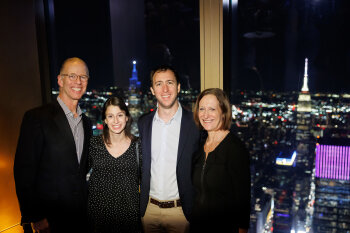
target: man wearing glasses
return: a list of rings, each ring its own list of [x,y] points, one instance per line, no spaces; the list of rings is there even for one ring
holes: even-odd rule
[[[22,216],[22,224],[31,223],[33,228],[37,232],[86,232],[86,199],[87,195],[85,178],[87,171],[87,151],[90,137],[92,133],[90,120],[81,112],[78,102],[86,91],[89,77],[88,68],[84,61],[78,58],[68,58],[63,64],[58,76],[59,94],[55,102],[27,111],[23,118],[14,164],[14,172],[16,191]]]

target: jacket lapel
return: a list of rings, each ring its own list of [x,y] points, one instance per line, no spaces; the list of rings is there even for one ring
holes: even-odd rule
[[[185,147],[186,142],[190,133],[189,130],[190,128],[188,124],[189,122],[188,118],[189,112],[188,112],[183,108],[181,123],[180,130],[180,135],[178,149],[177,162],[177,164],[180,159],[183,153],[182,153]]]
[[[145,140],[145,144],[143,144],[148,146],[144,149],[146,149],[145,160],[150,163],[151,159],[151,155],[152,139],[152,128],[153,118],[155,113],[154,112],[150,114],[149,113],[147,121],[145,121],[144,131],[145,133],[144,137],[141,139]]]
[[[66,146],[70,148],[68,149],[75,152],[70,154],[75,155],[75,158],[72,158],[75,162],[78,168],[79,165],[78,160],[76,153],[76,149],[75,143],[71,129],[69,123],[63,110],[57,101],[55,102],[56,110],[54,114],[54,120],[63,138],[65,138],[67,142],[67,144]]]

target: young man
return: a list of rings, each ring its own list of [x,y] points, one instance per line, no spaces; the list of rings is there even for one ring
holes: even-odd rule
[[[191,211],[194,193],[191,180],[191,168],[193,152],[198,149],[199,131],[194,124],[192,113],[187,111],[182,107],[176,97],[180,91],[180,85],[176,71],[169,66],[162,66],[151,72],[151,92],[156,97],[158,105],[157,111],[144,115],[138,122],[140,137],[142,141],[142,152],[143,158],[140,205],[140,211],[145,232],[187,232],[189,227],[188,221]]]
[[[78,58],[69,58],[63,64],[58,76],[59,94],[57,101],[28,111],[23,118],[14,164],[14,172],[16,191],[22,215],[22,223],[31,223],[36,232],[86,232],[86,193],[87,151],[90,137],[92,133],[90,120],[82,112],[78,105],[78,101],[86,91],[89,75],[88,69],[84,61]]]

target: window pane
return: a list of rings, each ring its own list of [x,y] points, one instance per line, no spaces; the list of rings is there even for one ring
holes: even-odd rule
[[[335,210],[349,207],[348,198],[350,194],[349,176],[347,168],[350,124],[349,119],[350,106],[349,101],[350,50],[347,30],[350,20],[349,15],[345,13],[349,7],[349,2],[340,0],[308,1],[299,0],[283,1],[272,1],[250,0],[246,1],[225,1],[224,8],[224,74],[226,89],[230,91],[235,124],[233,130],[246,144],[251,154],[252,188],[252,207],[251,232],[273,231],[280,232],[343,232],[350,229],[348,220],[344,220],[345,212]]]
[[[124,1],[118,0],[104,0],[96,2],[80,4],[65,0],[60,1],[53,1],[53,8],[50,46],[51,56],[52,79],[54,90],[54,95],[58,94],[56,77],[59,72],[60,65],[66,58],[76,56],[86,60],[90,73],[88,92],[81,102],[81,106],[94,123],[94,134],[100,134],[103,126],[101,118],[101,109],[107,98],[114,95],[120,95],[124,97],[134,120],[133,133],[137,135],[136,123],[139,116],[156,108],[154,99],[150,91],[150,71],[154,66],[164,64],[172,65],[179,72],[181,87],[179,98],[184,107],[191,109],[200,88],[199,19],[199,2],[194,0],[190,1],[181,1],[171,0],[167,1],[137,0]]]

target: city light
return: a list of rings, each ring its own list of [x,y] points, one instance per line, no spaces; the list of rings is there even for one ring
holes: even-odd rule
[[[350,180],[350,147],[348,146],[323,145],[318,144],[316,146],[316,164],[315,162],[316,170],[316,177],[329,179],[344,180]]]
[[[342,187],[345,178],[349,179],[350,163],[350,158],[344,155],[350,154],[350,149],[345,146],[338,146],[322,145],[321,141],[327,136],[349,138],[347,131],[337,134],[338,130],[347,130],[350,123],[350,100],[344,100],[343,95],[326,97],[321,94],[312,94],[301,101],[312,101],[303,105],[307,111],[300,111],[299,93],[245,92],[238,91],[234,94],[236,101],[232,105],[232,130],[247,146],[251,154],[253,171],[252,175],[252,184],[254,196],[252,200],[253,204],[251,219],[251,227],[259,230],[255,232],[269,233],[273,231],[287,230],[294,233],[305,232],[311,232],[315,229],[322,229],[324,219],[335,214],[327,211],[335,206],[348,205],[346,187]],[[151,93],[142,93],[138,88],[137,70],[133,66],[129,89],[124,89],[113,87],[91,91],[81,100],[81,107],[84,112],[92,121],[94,135],[100,135],[103,129],[101,114],[103,104],[112,93],[124,96],[127,105],[135,123],[140,115],[150,111],[156,111],[156,104]],[[182,89],[178,100],[191,108],[198,95],[194,90]],[[343,196],[335,198],[327,193],[339,192],[340,187],[345,190]],[[137,124],[132,126],[132,133],[137,136]],[[298,215],[306,210],[306,216]],[[264,186],[255,186],[257,181]],[[342,222],[341,211],[338,217]],[[322,205],[329,205],[326,210]],[[341,203],[335,202],[341,199]]]
[[[290,158],[281,158],[277,157],[276,160],[276,164],[279,165],[288,166],[292,166],[294,163],[297,153],[295,150]]]

